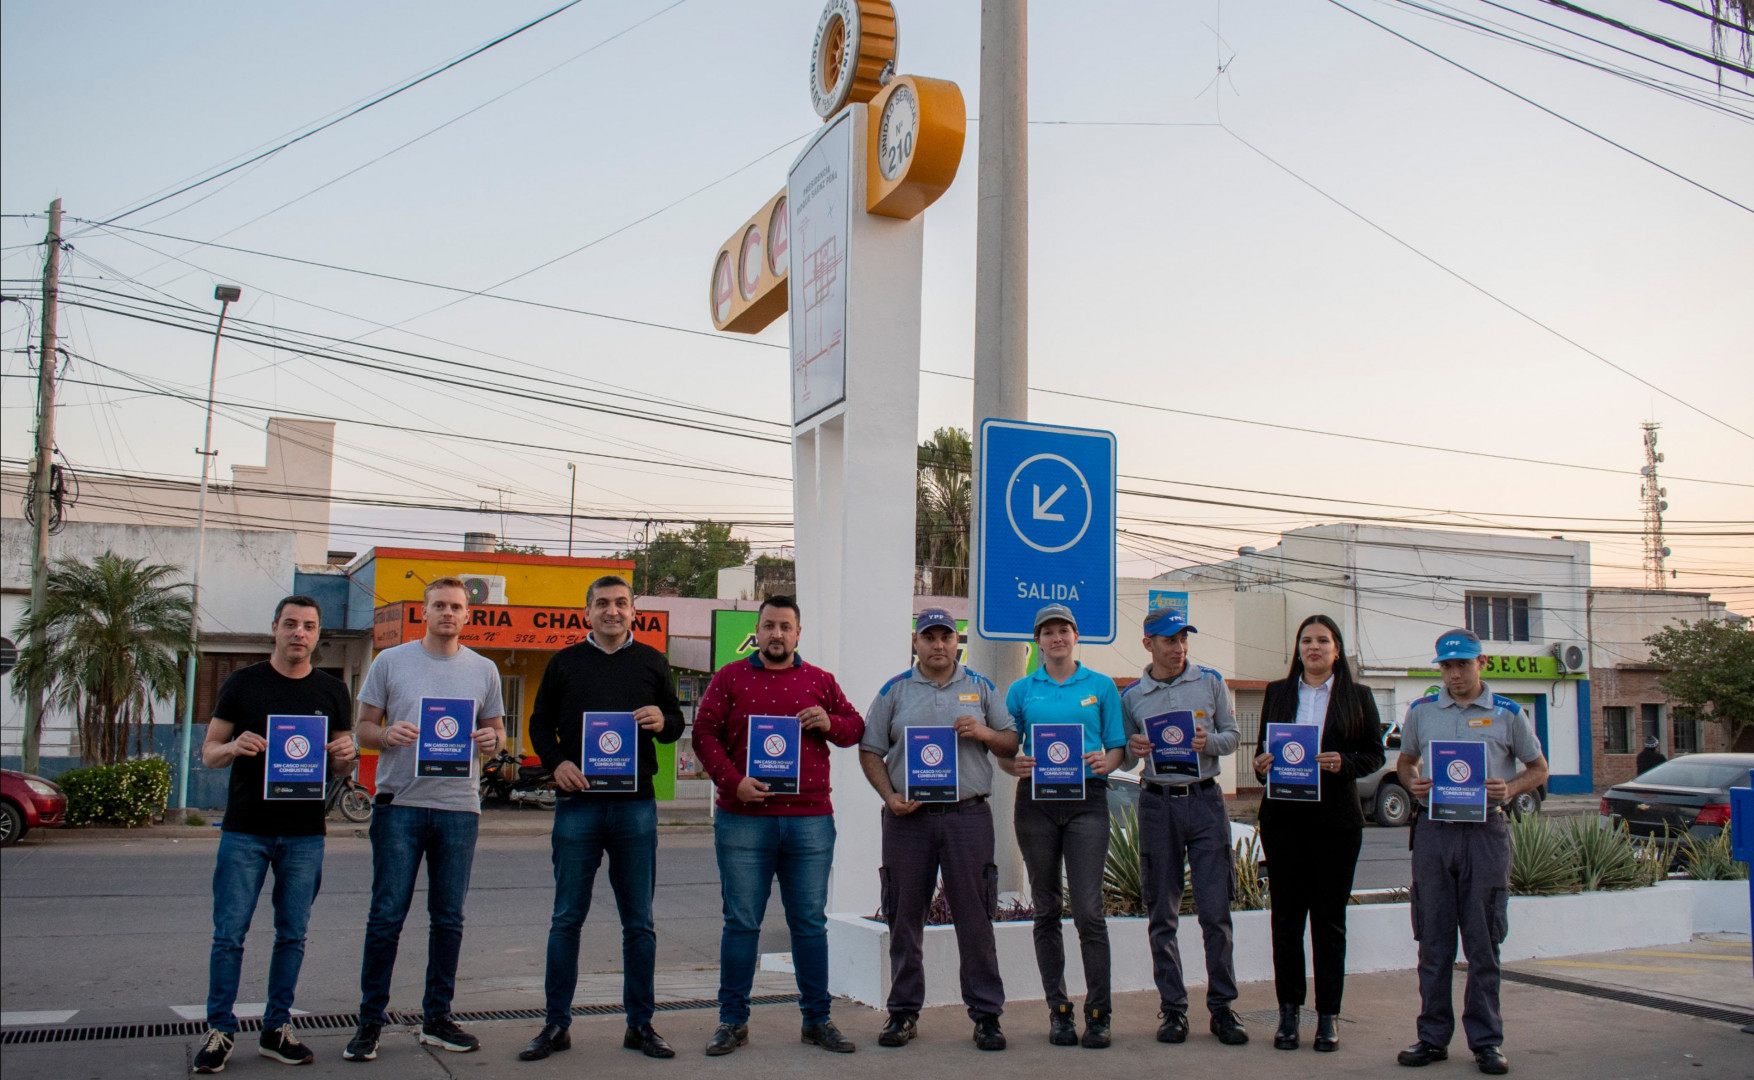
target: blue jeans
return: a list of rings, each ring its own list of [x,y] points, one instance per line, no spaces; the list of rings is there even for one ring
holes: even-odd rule
[[[373,878],[361,973],[360,1023],[386,1024],[391,982],[401,931],[412,902],[417,873],[423,857],[427,860],[429,938],[423,1013],[428,1020],[447,1018],[454,993],[467,894],[480,816],[471,812],[399,806],[392,803],[375,806],[371,826]]]
[[[580,934],[590,908],[594,880],[605,853],[609,856],[609,878],[621,922],[624,975],[624,1009],[629,1027],[650,1023],[655,1011],[655,938],[653,910],[657,840],[655,800],[598,801],[587,795],[560,799],[551,836],[556,891],[546,954],[546,1023],[569,1028],[572,1002],[577,987]]]
[[[235,1035],[239,1027],[233,1009],[238,992],[245,939],[267,874],[272,866],[275,880],[272,895],[275,935],[269,970],[264,1031],[289,1022],[305,948],[305,938],[312,904],[320,889],[325,836],[263,836],[227,831],[221,833],[213,880],[213,911],[214,933],[211,953],[207,1021],[209,1026]]]
[[[832,816],[757,816],[720,811],[715,816],[715,849],[721,882],[725,923],[721,939],[720,1022],[746,1024],[751,1009],[749,1000],[758,959],[760,931],[773,881],[777,874],[788,926],[804,1024],[816,1024],[830,1019],[826,914],[827,887],[837,833]]]

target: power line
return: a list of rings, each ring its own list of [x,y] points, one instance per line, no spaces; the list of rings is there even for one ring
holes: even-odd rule
[[[1754,70],[1705,53],[1674,40],[1563,0],[1542,0],[1547,4],[1602,23],[1725,70],[1754,79]],[[1697,15],[1702,13],[1694,9],[1687,9]],[[1737,28],[1746,33],[1746,28]]]
[[[295,144],[348,120],[505,42],[577,5],[583,0],[569,0],[559,7],[506,33],[435,69],[419,76],[348,111],[344,114],[230,166],[214,172],[203,178],[184,185],[173,191],[111,216],[100,224],[108,225],[209,183],[271,156]]]

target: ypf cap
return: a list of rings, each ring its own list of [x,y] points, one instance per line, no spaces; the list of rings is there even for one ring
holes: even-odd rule
[[[1197,629],[1188,624],[1186,614],[1179,610],[1165,609],[1148,616],[1144,623],[1144,631],[1147,636],[1155,636],[1172,637],[1185,630],[1190,633],[1198,633]]]
[[[1474,632],[1464,629],[1457,629],[1445,633],[1437,639],[1434,663],[1450,660],[1466,660],[1480,657],[1484,651],[1480,638]]]
[[[953,634],[957,632],[956,620],[946,609],[934,607],[924,609],[917,614],[915,628],[916,632],[922,632],[933,627],[938,627],[950,630]]]

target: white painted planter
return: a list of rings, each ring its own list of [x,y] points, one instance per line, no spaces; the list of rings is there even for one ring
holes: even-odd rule
[[[1749,930],[1748,890],[1745,882],[1675,882],[1648,889],[1551,897],[1511,897],[1510,930],[1500,955],[1507,962],[1687,942],[1695,932]],[[859,916],[829,915],[830,992],[882,1008],[890,986],[889,933],[884,924]],[[1348,973],[1412,969],[1417,964],[1408,903],[1351,906],[1348,910]],[[1040,1000],[1044,997],[1035,960],[1031,922],[994,924],[1000,971],[1008,1000]],[[1154,986],[1145,919],[1133,917],[1108,919],[1114,992],[1148,990]],[[1268,911],[1233,912],[1235,969],[1238,982],[1266,981],[1273,977]],[[957,949],[952,926],[925,929],[926,1006],[960,1004]],[[1190,986],[1204,984],[1203,956],[1196,917],[1182,918],[1183,955]],[[1061,922],[1068,988],[1076,998],[1082,994],[1083,973],[1074,925],[1068,920]]]

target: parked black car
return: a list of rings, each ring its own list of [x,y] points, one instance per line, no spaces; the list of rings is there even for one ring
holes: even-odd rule
[[[1702,841],[1712,841],[1730,822],[1729,789],[1749,787],[1750,769],[1754,769],[1754,753],[1702,753],[1679,756],[1608,790],[1601,800],[1600,813],[1609,826],[1625,822],[1634,837],[1668,836],[1675,842],[1688,835]]]

